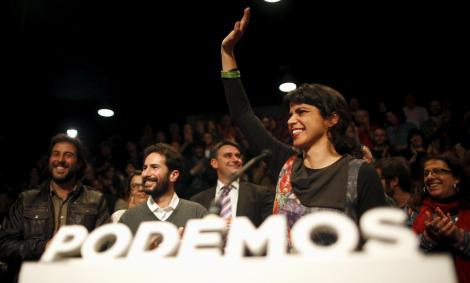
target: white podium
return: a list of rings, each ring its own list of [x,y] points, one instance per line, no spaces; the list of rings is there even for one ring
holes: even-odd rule
[[[340,259],[311,259],[295,256],[288,256],[282,259],[254,258],[233,259],[221,258],[206,259],[190,258],[170,258],[158,259],[151,262],[124,258],[107,261],[85,261],[81,259],[69,259],[59,262],[46,263],[36,262],[23,263],[19,279],[19,283],[36,283],[40,282],[55,283],[99,283],[110,282],[114,283],[143,282],[193,282],[216,283],[258,283],[263,282],[276,283],[297,282],[295,283],[327,282],[396,283],[437,282],[457,282],[452,260],[449,256],[441,255],[406,257],[378,257],[361,254],[354,254],[349,257]]]
[[[245,217],[237,217],[232,221],[222,257],[222,234],[227,224],[219,217],[189,220],[185,228],[185,233],[181,241],[176,227],[169,223],[158,221],[142,223],[134,238],[125,224],[108,224],[95,229],[91,234],[82,226],[63,226],[59,231],[39,262],[25,262],[21,267],[19,283],[83,283],[157,282],[162,283],[188,282],[221,283],[287,283],[347,282],[374,283],[457,282],[453,261],[449,255],[424,255],[418,252],[418,239],[412,231],[402,225],[407,216],[399,209],[377,208],[369,211],[362,216],[360,223],[361,232],[367,240],[361,252],[355,251],[359,237],[359,231],[355,223],[343,214],[325,211],[307,215],[298,220],[290,232],[292,246],[297,253],[287,253],[287,232],[286,217],[279,215],[269,216],[258,229]],[[311,240],[311,233],[317,228],[333,230],[337,237],[337,241],[327,246],[318,245]],[[163,240],[155,250],[147,250],[150,237],[156,233],[162,235]],[[267,257],[243,257],[246,246],[255,255],[261,255],[265,249]],[[103,252],[99,249],[112,237],[117,239],[110,248]],[[81,254],[83,258],[72,257]]]

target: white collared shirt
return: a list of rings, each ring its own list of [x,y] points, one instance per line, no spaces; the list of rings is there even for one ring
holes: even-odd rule
[[[172,198],[167,208],[162,208],[154,201],[152,197],[149,197],[147,201],[147,205],[151,212],[161,221],[166,221],[171,215],[176,208],[179,202],[179,198],[176,193],[174,193]]]
[[[231,185],[231,189],[229,194],[231,203],[232,217],[232,218],[236,216],[239,188],[239,180],[235,180]],[[217,181],[216,192],[216,199],[219,199],[221,195],[222,191],[221,192],[222,189],[225,185],[219,180]]]

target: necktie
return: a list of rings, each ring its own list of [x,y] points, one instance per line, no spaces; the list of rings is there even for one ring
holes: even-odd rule
[[[226,186],[222,188],[221,199],[221,210],[220,215],[223,219],[227,219],[226,220],[230,218],[232,214],[232,209],[230,197],[229,192],[230,194],[231,187],[226,187]]]

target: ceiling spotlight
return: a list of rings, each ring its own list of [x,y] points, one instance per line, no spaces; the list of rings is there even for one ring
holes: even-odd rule
[[[67,131],[66,132],[68,136],[72,138],[76,138],[78,134],[78,131],[76,129],[70,128],[72,129],[67,129]]]
[[[297,87],[295,83],[290,82],[286,82],[279,85],[279,90],[283,92],[289,92],[295,90]]]
[[[265,2],[273,3],[281,1],[282,0],[265,0]]]
[[[110,117],[114,116],[114,111],[110,109],[104,108],[98,110],[98,114],[103,117]]]

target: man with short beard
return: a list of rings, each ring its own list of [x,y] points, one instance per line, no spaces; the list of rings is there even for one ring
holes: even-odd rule
[[[167,221],[179,228],[184,228],[188,219],[201,218],[207,214],[207,210],[204,207],[197,203],[179,198],[175,191],[175,184],[179,177],[183,164],[183,159],[181,155],[168,145],[163,143],[158,143],[147,147],[144,153],[144,162],[142,174],[145,192],[150,196],[146,202],[135,207],[128,209],[122,216],[119,222],[126,224],[132,231],[135,234],[140,224],[145,221]]]
[[[82,146],[79,140],[63,134],[58,134],[52,138],[50,143],[48,165],[50,176],[38,189],[23,192],[10,209],[9,214],[5,219],[0,234],[0,260],[7,262],[9,274],[7,280],[14,281],[22,261],[27,260],[38,260],[43,253],[57,231],[64,225],[83,225],[90,231],[109,221],[109,215],[104,197],[101,193],[83,185],[80,181],[84,174],[86,167]]]

